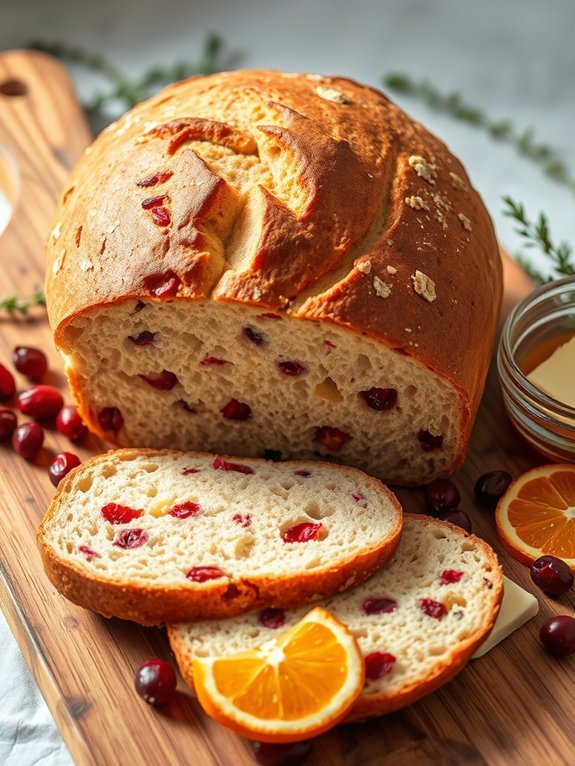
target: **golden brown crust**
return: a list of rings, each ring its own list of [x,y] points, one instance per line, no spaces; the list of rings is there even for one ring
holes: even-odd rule
[[[274,309],[302,319],[329,322],[372,337],[415,358],[453,385],[461,397],[459,450],[454,470],[462,461],[486,376],[502,293],[501,266],[491,220],[461,165],[442,143],[376,91],[346,79],[256,71],[239,71],[193,79],[171,87],[136,108],[102,134],[75,170],[56,216],[57,225],[48,247],[47,295],[50,320],[59,346],[63,344],[65,327],[77,314],[126,299],[232,301]],[[242,192],[195,152],[207,144],[260,162],[262,183]],[[160,195],[170,225],[158,225],[142,201]],[[422,291],[418,272],[436,288]],[[175,290],[164,290],[168,278],[175,278]],[[156,176],[162,179],[153,185],[140,185]],[[75,389],[81,403],[84,392]]]
[[[57,590],[74,603],[104,616],[128,619],[143,625],[154,625],[229,617],[263,607],[296,608],[309,601],[327,597],[365,580],[390,560],[399,544],[402,526],[402,509],[394,495],[378,481],[355,469],[329,464],[334,470],[357,471],[363,482],[367,479],[377,484],[379,492],[384,491],[397,514],[394,527],[387,538],[378,546],[334,565],[327,563],[322,570],[297,572],[290,576],[256,576],[248,578],[227,578],[224,582],[210,581],[194,587],[168,587],[121,584],[108,581],[101,577],[91,575],[71,558],[65,559],[58,555],[46,540],[51,522],[72,486],[76,473],[89,471],[112,455],[118,457],[172,455],[183,454],[172,450],[125,449],[110,452],[92,458],[70,473],[60,484],[38,530],[38,541],[45,572]],[[289,461],[294,465],[309,465],[303,461]],[[205,453],[187,453],[187,455],[205,457]],[[267,462],[250,458],[250,464]]]

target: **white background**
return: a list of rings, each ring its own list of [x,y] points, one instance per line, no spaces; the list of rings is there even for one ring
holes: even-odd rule
[[[406,72],[416,79],[426,78],[445,91],[458,90],[470,103],[479,105],[494,118],[510,118],[519,129],[532,127],[540,139],[557,149],[575,174],[575,0],[341,0],[249,0],[212,0],[205,2],[170,0],[93,0],[89,3],[55,0],[0,0],[0,49],[23,47],[32,39],[63,40],[102,53],[128,74],[139,74],[152,64],[198,59],[205,34],[214,31],[224,38],[227,52],[241,55],[240,65],[347,75],[377,86],[386,72]],[[543,177],[540,170],[516,154],[512,147],[495,143],[471,127],[456,122],[410,99],[398,99],[405,109],[445,139],[465,165],[491,211],[502,243],[514,250],[520,245],[511,223],[502,217],[500,198],[504,193],[524,202],[533,217],[541,208],[549,215],[553,237],[575,242],[575,199],[572,192]],[[71,762],[5,623],[0,616],[0,765],[5,766],[62,766]],[[85,97],[101,84],[85,74],[75,72],[81,95]]]

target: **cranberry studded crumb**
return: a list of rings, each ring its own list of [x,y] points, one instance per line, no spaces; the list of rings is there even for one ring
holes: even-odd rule
[[[135,509],[131,507],[114,503],[109,503],[102,507],[101,512],[102,516],[111,524],[124,524],[128,523],[134,519],[142,516],[144,512],[140,509]]]
[[[243,528],[250,528],[252,521],[251,514],[243,514],[237,513],[231,518],[235,523]]]
[[[247,340],[256,345],[259,346],[265,345],[267,341],[264,335],[259,331],[250,326],[246,326],[242,328],[242,337]]]
[[[194,582],[201,583],[211,580],[218,579],[225,577],[225,573],[220,568],[213,566],[199,566],[197,567],[192,567],[188,572],[186,576],[189,579]]]
[[[396,389],[392,388],[381,388],[373,387],[371,389],[359,392],[359,396],[362,398],[366,405],[372,409],[379,411],[386,411],[396,406],[398,394]]]
[[[177,683],[176,675],[171,665],[166,661],[159,659],[153,659],[146,662],[138,668],[135,678],[135,687],[138,694],[144,701],[153,706],[163,706],[169,703],[175,695]]]
[[[10,399],[14,394],[16,390],[16,386],[14,378],[12,374],[4,365],[0,364],[0,401],[4,401]]]
[[[393,612],[397,609],[398,603],[396,599],[389,597],[371,597],[364,600],[362,607],[365,614],[370,616]]]
[[[429,598],[420,598],[419,603],[420,609],[428,616],[435,619],[440,620],[447,614],[447,609],[442,603]]]
[[[23,347],[19,346],[14,349],[12,358],[15,369],[33,382],[39,382],[47,371],[48,367],[47,359],[44,353],[39,349],[31,347]]]
[[[104,407],[98,414],[98,421],[102,429],[107,431],[111,431],[116,434],[124,426],[124,418],[119,408],[115,407]]]
[[[177,376],[172,372],[165,369],[158,373],[139,374],[139,377],[149,385],[155,389],[168,391],[173,389],[179,383]]]
[[[296,377],[302,375],[306,371],[305,367],[296,361],[281,361],[277,363],[278,370],[284,375],[292,377]]]
[[[21,393],[18,398],[17,405],[20,412],[33,418],[41,420],[56,415],[62,408],[64,404],[63,397],[57,389],[51,386],[45,385],[36,385]]]
[[[375,651],[365,656],[365,671],[366,679],[371,680],[377,680],[392,672],[397,658],[392,654]]]
[[[443,435],[434,435],[427,430],[421,429],[417,434],[417,438],[420,443],[421,449],[425,452],[435,451],[442,448],[443,444]]]
[[[56,421],[56,427],[59,432],[75,443],[80,442],[86,435],[88,430],[79,413],[75,406],[64,406],[58,414]]]
[[[320,444],[330,452],[339,452],[353,437],[346,433],[336,428],[328,426],[317,427],[315,432],[314,441]]]
[[[261,611],[258,616],[258,622],[263,626],[272,629],[278,629],[285,624],[285,612],[283,609],[270,607]]]
[[[24,423],[16,428],[12,435],[12,447],[16,453],[25,459],[30,460],[34,459],[39,452],[43,444],[44,438],[44,430],[37,423]]]
[[[220,411],[224,418],[231,420],[242,421],[248,420],[251,416],[251,408],[248,404],[241,402],[234,398],[232,398],[225,406],[220,409]]]
[[[138,180],[136,183],[137,186],[145,188],[152,187],[163,183],[169,179],[173,175],[172,171],[161,171],[143,179]]]
[[[294,470],[294,475],[305,478],[309,478],[311,475],[311,471],[303,469],[299,469],[295,471]]]
[[[80,465],[80,460],[78,456],[69,452],[61,452],[58,453],[48,469],[49,477],[53,485],[57,487],[61,480],[73,469]]]
[[[148,535],[144,530],[136,528],[137,529],[126,529],[117,533],[114,538],[113,543],[116,546],[125,549],[131,549],[143,546],[149,539]]]
[[[226,461],[221,456],[216,456],[212,464],[212,467],[217,470],[236,472],[248,475],[254,473],[254,469],[250,466],[240,464]]]
[[[193,474],[198,473],[202,470],[201,469],[193,467],[188,467],[190,468],[184,469],[181,473],[181,475],[185,476]]]
[[[158,333],[149,331],[141,331],[138,335],[132,336],[128,336],[129,339],[134,345],[142,347],[145,346],[154,345],[157,337]]]
[[[456,570],[444,570],[440,575],[440,585],[445,585],[458,583],[462,579],[464,572]]]
[[[84,545],[78,546],[78,551],[84,555],[88,562],[90,562],[95,558],[100,558],[100,554],[95,551]]]
[[[324,528],[321,523],[305,522],[290,527],[282,532],[281,536],[284,543],[301,543],[317,539],[320,532]]]
[[[200,361],[200,365],[209,366],[221,366],[229,364],[227,360],[208,355]]]
[[[198,503],[191,501],[187,501],[183,503],[173,505],[169,512],[169,515],[178,519],[185,519],[190,517],[199,515],[201,512],[201,508]]]

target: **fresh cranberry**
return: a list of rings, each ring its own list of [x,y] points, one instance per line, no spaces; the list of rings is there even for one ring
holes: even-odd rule
[[[146,543],[149,539],[148,535],[144,530],[136,528],[134,529],[126,529],[119,532],[115,535],[113,542],[114,545],[125,549],[131,549],[140,547]]]
[[[220,410],[224,418],[232,420],[245,421],[251,417],[251,408],[248,404],[241,402],[234,398],[233,398],[224,406]]]
[[[336,428],[328,426],[323,426],[316,429],[314,439],[314,441],[319,443],[328,450],[332,452],[339,452],[353,437],[346,433]]]
[[[294,475],[296,475],[302,477],[307,478],[311,476],[311,472],[308,470],[303,469],[299,469],[295,471],[294,470]]]
[[[90,562],[95,558],[100,558],[100,554],[89,548],[88,546],[80,545],[77,550],[84,555],[88,562]]]
[[[302,374],[306,371],[305,367],[296,361],[282,361],[277,363],[278,368],[281,373],[285,375],[294,377],[298,376]]]
[[[12,435],[12,446],[15,452],[25,459],[30,460],[36,457],[42,446],[44,439],[44,430],[37,423],[24,423],[16,428]]]
[[[366,497],[360,492],[353,492],[351,496],[356,502],[360,502],[366,500]]]
[[[17,417],[14,412],[6,407],[0,407],[0,440],[11,436],[16,428],[17,424]]]
[[[479,477],[474,487],[474,491],[477,502],[482,506],[488,508],[495,508],[499,500],[506,491],[512,481],[511,475],[507,471],[499,470],[486,473]]]
[[[79,413],[75,406],[64,406],[58,414],[56,421],[57,430],[73,442],[76,443],[82,440],[86,435],[88,430]]]
[[[258,618],[259,623],[263,626],[272,629],[278,629],[285,624],[285,612],[283,609],[270,607],[265,609],[259,613]]]
[[[472,525],[471,520],[468,514],[459,510],[453,510],[438,515],[438,519],[439,519],[460,527],[470,534],[472,531]]]
[[[382,411],[391,409],[397,403],[397,390],[393,388],[381,388],[373,387],[371,389],[359,392],[360,397],[363,399],[367,406],[375,410]]]
[[[445,585],[458,583],[462,579],[464,572],[456,570],[448,569],[441,572],[440,578],[440,585]]]
[[[62,452],[58,453],[48,469],[49,476],[51,481],[54,486],[58,486],[59,482],[74,468],[80,465],[80,459],[75,454],[68,452]]]
[[[144,283],[147,289],[154,295],[161,298],[171,297],[176,295],[180,284],[180,279],[173,271],[167,271],[169,272],[150,275],[144,279]]]
[[[17,403],[18,409],[24,414],[32,417],[36,419],[44,419],[57,414],[63,408],[63,400],[62,396],[58,390],[51,386],[45,385],[38,385],[30,388],[20,394]]]
[[[310,540],[317,539],[319,532],[323,529],[323,525],[321,523],[303,522],[287,529],[281,534],[282,540],[286,543],[299,543],[306,542]]]
[[[165,182],[173,175],[172,171],[159,171],[153,175],[137,181],[136,185],[140,187],[152,187]]]
[[[574,576],[572,570],[566,562],[552,555],[546,555],[539,558],[531,564],[530,572],[532,581],[548,595],[561,595],[572,587],[574,580]]]
[[[242,327],[242,336],[246,339],[258,346],[266,344],[266,338],[262,333],[255,329],[249,326]]]
[[[169,211],[167,207],[163,206],[151,208],[150,213],[153,221],[157,226],[164,227],[169,225],[171,221],[171,216]]]
[[[428,510],[434,515],[457,508],[460,502],[460,494],[458,489],[454,483],[450,480],[445,478],[435,480],[425,487],[425,497]]]
[[[139,374],[139,377],[151,386],[159,390],[172,390],[178,382],[177,376],[173,373],[164,369],[160,373]]]
[[[558,656],[565,656],[575,652],[575,619],[570,616],[563,615],[550,618],[542,626],[540,632],[540,639],[546,648],[552,653]]]
[[[190,517],[199,515],[201,511],[200,505],[198,503],[191,501],[187,501],[183,503],[173,505],[169,513],[172,517],[180,519],[185,519]]]
[[[128,506],[114,503],[110,503],[102,507],[101,512],[102,516],[111,524],[125,524],[143,515],[143,510],[138,510]]]
[[[189,467],[191,468],[184,469],[181,473],[181,475],[185,476],[193,474],[198,473],[202,470],[201,469],[193,467]]]
[[[251,514],[243,514],[237,513],[231,518],[235,523],[243,528],[250,528],[252,520]]]
[[[428,430],[422,429],[417,434],[417,439],[419,440],[421,448],[424,452],[434,451],[441,448],[443,444],[443,435],[433,435]]]
[[[124,418],[119,408],[115,407],[104,407],[98,414],[98,421],[102,429],[107,431],[111,431],[116,434],[124,425]]]
[[[129,340],[136,346],[146,346],[153,345],[158,334],[157,332],[143,331],[137,335],[133,336],[128,336]]]
[[[388,674],[393,670],[396,660],[396,658],[392,654],[375,651],[365,656],[365,673],[366,679],[372,680],[376,680]]]
[[[252,741],[248,743],[256,762],[262,766],[298,766],[306,760],[312,751],[312,746],[310,740],[306,740],[287,744],[269,743]]]
[[[387,597],[370,597],[365,600],[362,605],[362,609],[366,615],[376,615],[386,613],[391,613],[397,609],[398,603],[395,599]]]
[[[447,613],[447,609],[442,603],[429,598],[420,598],[419,603],[420,609],[428,616],[438,620],[442,619]]]
[[[12,358],[14,366],[16,370],[27,377],[34,382],[40,381],[48,369],[48,363],[45,354],[39,349],[31,347],[15,347]]]
[[[148,210],[156,208],[162,205],[166,199],[166,195],[156,195],[158,196],[149,197],[143,200],[141,204],[143,209]]]
[[[199,566],[197,567],[192,567],[187,574],[186,577],[194,582],[203,583],[203,582],[224,577],[225,573],[220,568],[213,566]]]
[[[216,456],[212,464],[212,467],[217,470],[237,472],[244,474],[253,474],[254,470],[252,467],[245,465],[229,462],[225,460],[220,456]]]
[[[230,363],[227,360],[208,355],[200,361],[200,365],[209,366],[222,366]]]
[[[135,678],[135,687],[138,694],[141,697],[149,704],[155,706],[162,706],[168,704],[174,696],[176,690],[177,682],[176,675],[171,665],[166,661],[159,659],[153,659],[146,662],[138,668]]]
[[[14,394],[16,390],[15,380],[12,374],[4,365],[0,364],[0,401],[10,399]]]

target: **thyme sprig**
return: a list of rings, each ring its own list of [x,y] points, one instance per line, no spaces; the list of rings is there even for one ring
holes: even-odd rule
[[[46,304],[44,292],[41,290],[34,292],[31,297],[27,299],[23,299],[16,295],[14,295],[4,299],[0,299],[0,310],[12,317],[18,315],[23,316],[27,316],[31,308],[38,306],[45,307]]]
[[[575,261],[572,247],[566,242],[555,244],[551,238],[548,221],[544,213],[540,212],[535,221],[530,220],[523,204],[516,201],[506,195],[503,199],[504,206],[503,214],[517,223],[515,231],[524,240],[523,245],[527,248],[536,247],[549,258],[554,273],[546,276],[539,272],[521,253],[516,256],[517,260],[524,269],[537,283],[542,284],[564,276],[570,276],[575,275]]]
[[[458,120],[485,130],[493,138],[513,145],[519,154],[538,164],[546,175],[569,188],[575,193],[575,179],[558,153],[551,147],[537,139],[534,130],[529,128],[520,132],[509,120],[503,119],[498,120],[490,118],[483,110],[464,101],[461,95],[456,92],[446,93],[439,90],[427,80],[415,81],[405,74],[395,73],[384,77],[383,81],[385,86],[397,93],[418,98],[434,109],[448,114]]]

